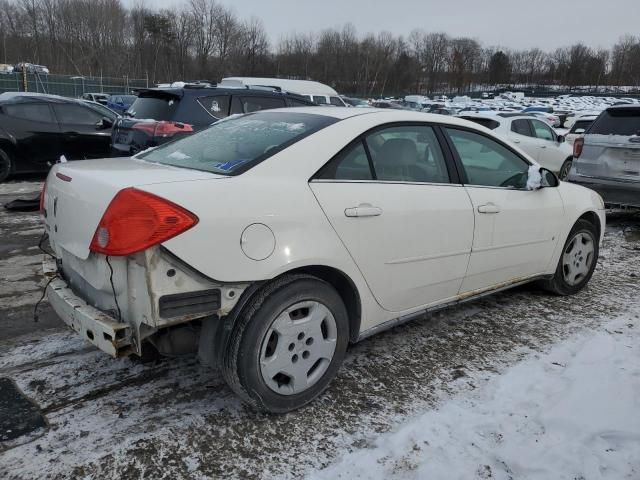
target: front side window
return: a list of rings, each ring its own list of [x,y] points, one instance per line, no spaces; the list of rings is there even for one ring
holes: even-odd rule
[[[95,125],[102,120],[102,116],[92,109],[83,107],[78,105],[62,104],[54,104],[53,108],[59,123],[61,124],[84,125]]]
[[[330,96],[330,101],[331,105],[338,106],[344,106],[344,104],[339,97],[332,96],[331,98]]]
[[[243,172],[300,140],[336,122],[336,118],[320,115],[284,112],[259,112],[234,118],[229,117],[196,134],[177,141],[168,143],[137,157],[152,162],[190,169],[206,171],[223,175],[235,175]]]
[[[555,135],[549,126],[543,122],[539,120],[531,120],[534,130],[536,137],[543,140],[551,141],[555,141]]]
[[[18,104],[6,105],[2,107],[6,115],[25,120],[47,123],[56,123],[47,104],[34,104],[20,103]]]
[[[317,96],[317,95],[313,97],[313,101],[317,104],[319,105],[323,105],[328,103],[326,97],[324,96]]]
[[[528,174],[529,163],[506,147],[491,138],[472,132],[447,127],[447,131],[457,152],[467,177],[467,183],[471,185],[497,187],[525,188]]]

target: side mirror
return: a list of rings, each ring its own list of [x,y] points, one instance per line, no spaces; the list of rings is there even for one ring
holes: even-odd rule
[[[108,129],[113,127],[113,123],[109,118],[105,117],[103,117],[96,125],[96,129],[101,130]]]
[[[559,186],[559,180],[557,176],[551,171],[545,168],[540,168],[541,179],[540,186],[542,188],[551,188]]]
[[[539,167],[535,165],[531,165],[528,170],[526,188],[528,190],[538,190],[544,188],[559,186],[559,181],[553,172],[543,167]]]
[[[565,137],[562,135],[558,135],[557,137],[557,141],[558,143],[562,143],[565,142]]]

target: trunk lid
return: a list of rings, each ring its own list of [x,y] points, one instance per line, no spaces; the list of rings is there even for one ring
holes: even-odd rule
[[[104,213],[114,196],[122,189],[160,183],[199,181],[230,178],[203,171],[193,170],[158,164],[130,158],[118,158],[114,159],[70,162],[54,165],[47,179],[44,205],[45,209],[45,225],[56,253],[60,247],[83,261],[89,257],[89,247],[96,229]]]
[[[640,136],[635,136],[586,134],[584,138],[583,152],[575,163],[576,172],[581,175],[600,178],[633,181],[640,181]]]

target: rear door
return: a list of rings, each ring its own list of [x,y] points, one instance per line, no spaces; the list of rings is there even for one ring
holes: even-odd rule
[[[540,154],[539,143],[533,131],[533,129],[528,119],[516,119],[512,120],[508,136],[510,140],[534,159],[538,160]]]
[[[640,181],[640,108],[619,108],[604,111],[594,122],[584,137],[584,144],[582,153],[575,165],[578,174],[597,178],[633,181]]]
[[[30,166],[29,168],[42,169],[47,169],[49,164],[57,161],[62,153],[62,137],[60,129],[48,103],[22,102],[24,103],[6,104],[2,106],[2,111],[5,115],[6,129],[16,138],[17,152]]]
[[[71,160],[76,160],[105,157],[109,155],[111,136],[111,128],[103,128],[102,123],[102,116],[94,110],[81,104],[58,103],[51,104],[63,135],[63,150],[66,157]]]
[[[378,303],[386,310],[397,312],[442,301],[457,295],[467,268],[473,237],[473,211],[468,195],[460,184],[451,182],[448,168],[434,128],[425,124],[387,125],[357,139],[334,158],[311,181],[310,186],[326,215],[359,268]]]

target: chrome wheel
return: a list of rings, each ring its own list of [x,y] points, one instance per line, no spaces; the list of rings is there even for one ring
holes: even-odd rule
[[[559,173],[559,178],[562,180],[566,179],[571,169],[572,163],[569,159],[563,163],[563,164]]]
[[[303,301],[290,306],[277,316],[270,326],[262,342],[259,361],[262,378],[268,387],[275,392],[284,395],[293,395],[304,391],[313,385],[323,376],[330,364],[336,350],[337,330],[336,320],[330,310],[324,305],[316,301]]]
[[[588,276],[594,261],[595,246],[593,237],[584,231],[576,234],[568,243],[563,254],[562,267],[563,265],[563,278],[567,284],[574,286],[582,282],[584,278]]]

